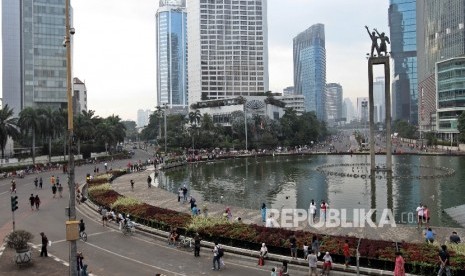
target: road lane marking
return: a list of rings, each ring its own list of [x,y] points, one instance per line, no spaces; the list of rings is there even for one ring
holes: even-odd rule
[[[130,261],[140,264],[156,269],[166,272],[171,273],[175,275],[183,275],[185,276],[187,274],[182,274],[171,271],[166,269],[149,264],[143,262],[135,259],[131,258],[125,256],[111,251],[91,243],[86,243],[89,245],[107,253],[111,254]]]

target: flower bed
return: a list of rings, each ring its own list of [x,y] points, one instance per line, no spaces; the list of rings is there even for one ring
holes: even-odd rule
[[[128,198],[100,184],[100,180],[89,182],[89,197],[95,203],[109,208],[113,206],[115,211],[130,214],[136,222],[159,229],[167,230],[173,227],[179,227],[181,234],[191,235],[195,232],[199,233],[204,240],[217,241],[223,244],[255,250],[259,250],[262,242],[266,243],[270,253],[289,255],[289,236],[295,235],[300,256],[303,256],[302,248],[304,243],[311,245],[312,237],[316,234],[306,231],[296,231],[280,228],[268,228],[254,224],[230,223],[221,219],[205,219],[198,217],[194,219],[188,214],[157,207]],[[439,249],[438,245],[402,242],[398,244],[406,262],[406,268],[407,272],[423,275],[432,275],[433,271],[437,271]],[[394,242],[377,240],[362,239],[359,250],[361,266],[389,270],[394,268],[396,246]],[[330,251],[335,263],[344,263],[342,248],[347,238],[351,252],[351,256],[355,256],[358,239],[354,237],[319,235],[321,252]],[[465,275],[465,256],[449,249],[451,257],[451,266],[456,275]],[[125,174],[121,171],[118,175]],[[114,180],[115,176],[109,178]]]

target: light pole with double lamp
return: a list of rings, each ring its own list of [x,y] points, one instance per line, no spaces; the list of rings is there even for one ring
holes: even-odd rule
[[[164,108],[164,112],[163,110],[164,118],[164,136],[165,152],[165,156],[167,153],[167,124],[166,117],[167,107],[168,109],[167,103],[165,103],[163,104]]]
[[[67,90],[68,112],[68,171],[69,200],[68,221],[66,224],[77,226],[76,222],[75,189],[74,157],[73,146],[74,131],[73,126],[73,108],[71,64],[71,35],[74,35],[75,29],[70,26],[70,0],[66,0],[65,5],[65,34],[63,46],[66,47],[66,59],[67,81]],[[77,240],[74,238],[67,238],[69,241],[69,275],[77,276]]]

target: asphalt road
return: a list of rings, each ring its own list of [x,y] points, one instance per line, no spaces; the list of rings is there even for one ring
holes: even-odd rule
[[[279,264],[270,262],[263,267],[258,267],[255,259],[240,256],[236,256],[226,253],[225,257],[226,269],[219,271],[212,271],[212,253],[205,248],[201,253],[201,257],[195,258],[192,252],[185,251],[167,246],[166,242],[138,233],[132,236],[124,236],[115,226],[103,227],[97,214],[88,212],[86,208],[78,206],[77,219],[83,218],[86,223],[87,242],[78,241],[78,251],[82,251],[84,255],[84,263],[89,264],[89,270],[95,275],[129,275],[133,276],[162,274],[171,275],[270,275],[271,268]],[[65,214],[69,196],[67,185],[67,175],[57,170],[53,171],[30,175],[16,179],[19,202],[19,208],[15,213],[16,229],[24,229],[34,234],[33,244],[40,245],[40,232],[44,232],[52,242],[49,253],[65,261],[69,261],[69,245],[65,238],[65,222],[67,218]],[[0,184],[0,235],[1,239],[12,230],[12,220],[10,202],[10,179],[1,179]],[[50,179],[51,175],[59,176],[64,187],[63,198],[52,198]],[[118,160],[109,165],[116,169],[125,168],[128,161],[145,160],[151,156],[146,152],[141,150],[136,150],[135,156],[130,160]],[[76,168],[76,182],[83,183],[85,179],[85,174],[93,172],[94,165],[84,165]],[[31,193],[38,194],[41,199],[42,203],[39,211],[31,211],[28,199]],[[308,275],[306,268],[290,266],[291,275]],[[36,176],[42,176],[44,182],[43,189],[35,189],[33,181]],[[101,172],[103,169],[103,163],[98,165]],[[332,275],[345,275],[333,271]]]

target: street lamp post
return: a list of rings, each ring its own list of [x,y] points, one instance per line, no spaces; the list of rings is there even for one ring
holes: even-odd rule
[[[67,75],[67,90],[68,112],[68,143],[69,149],[68,168],[69,178],[68,176],[69,196],[69,221],[76,221],[75,190],[74,157],[73,148],[73,110],[72,87],[71,62],[71,40],[70,35],[74,35],[75,29],[70,27],[70,0],[66,0],[65,7],[65,37],[64,46],[66,47]],[[77,276],[77,261],[76,257],[77,253],[77,245],[76,240],[70,240],[69,253],[69,274],[73,276]]]
[[[244,101],[244,114],[245,130],[245,149],[247,152],[248,146],[248,139],[247,132],[248,128],[247,127],[247,116],[246,112],[247,108],[246,109],[246,104]]]
[[[164,108],[164,113],[163,111],[164,117],[164,137],[165,151],[165,155],[167,152],[167,132],[166,115],[167,110],[168,106],[167,108],[167,103],[165,103],[163,104]]]

